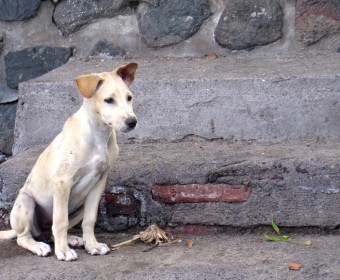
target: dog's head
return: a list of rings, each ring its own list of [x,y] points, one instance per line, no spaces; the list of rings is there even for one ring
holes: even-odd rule
[[[78,77],[74,80],[81,95],[86,98],[92,109],[96,115],[102,122],[116,130],[121,130],[125,132],[132,130],[137,125],[137,119],[133,111],[132,105],[133,97],[129,87],[134,80],[135,73],[138,66],[137,63],[129,63],[128,65],[122,66],[111,72],[107,72],[85,75]]]

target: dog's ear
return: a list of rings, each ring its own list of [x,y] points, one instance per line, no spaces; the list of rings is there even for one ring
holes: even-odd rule
[[[103,80],[99,75],[95,74],[90,74],[88,75],[84,75],[77,77],[74,81],[76,84],[77,88],[81,95],[85,97],[86,98],[91,98],[97,89],[100,85]]]
[[[121,77],[124,82],[129,86],[131,85],[134,80],[136,70],[138,66],[138,64],[134,62],[133,62],[123,66],[122,66],[118,68],[114,71],[117,75]]]

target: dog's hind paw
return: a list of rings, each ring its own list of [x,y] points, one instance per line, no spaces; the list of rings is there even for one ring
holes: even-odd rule
[[[67,239],[67,243],[72,247],[80,247],[84,246],[84,243],[82,238],[77,236],[68,236]]]
[[[87,252],[92,255],[103,255],[107,254],[110,250],[110,249],[106,244],[102,243],[98,243],[97,246],[89,248],[86,248]]]
[[[48,256],[51,252],[51,248],[48,244],[41,242],[37,242],[36,254],[39,256],[44,256],[42,257]]]
[[[63,261],[73,261],[77,260],[77,255],[75,251],[71,249],[65,252],[55,252],[57,259]]]

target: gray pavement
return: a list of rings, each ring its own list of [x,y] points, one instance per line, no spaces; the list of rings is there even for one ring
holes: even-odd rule
[[[103,279],[157,279],[168,280],[179,279],[191,280],[241,279],[264,280],[268,279],[281,280],[285,279],[318,280],[340,280],[340,237],[339,232],[328,233],[324,235],[319,232],[305,233],[290,233],[291,238],[297,241],[311,240],[314,245],[310,247],[284,243],[276,243],[265,241],[258,228],[251,231],[233,233],[229,232],[202,236],[188,236],[193,242],[193,247],[187,247],[185,242],[160,248],[156,248],[148,252],[143,252],[148,246],[141,243],[122,248],[105,256],[90,256],[82,249],[76,249],[78,256],[78,261],[69,263],[58,261],[54,255],[44,258],[35,256],[17,246],[15,241],[0,241],[0,280],[22,279],[29,280],[80,279],[84,280]],[[129,239],[133,234],[99,234],[99,240],[112,244]],[[297,271],[289,270],[289,262],[299,262],[303,267]]]

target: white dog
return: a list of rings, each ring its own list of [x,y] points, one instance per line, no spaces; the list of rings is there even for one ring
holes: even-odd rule
[[[106,178],[119,151],[116,140],[115,130],[129,131],[136,126],[137,120],[132,108],[132,95],[128,87],[133,82],[137,64],[132,62],[111,72],[98,73],[80,76],[74,80],[80,93],[84,98],[83,104],[79,110],[66,121],[62,131],[43,152],[39,157],[24,185],[21,189],[11,212],[10,219],[12,230],[0,232],[0,239],[8,239],[17,237],[17,244],[40,256],[48,256],[52,250],[47,243],[35,241],[48,233],[52,233],[55,246],[55,253],[58,259],[68,261],[77,260],[77,253],[68,246],[84,246],[90,255],[107,254],[110,250],[106,244],[98,243],[94,235],[94,228],[97,217],[98,207],[106,182]],[[82,223],[83,237],[68,236],[67,231],[81,221]]]

